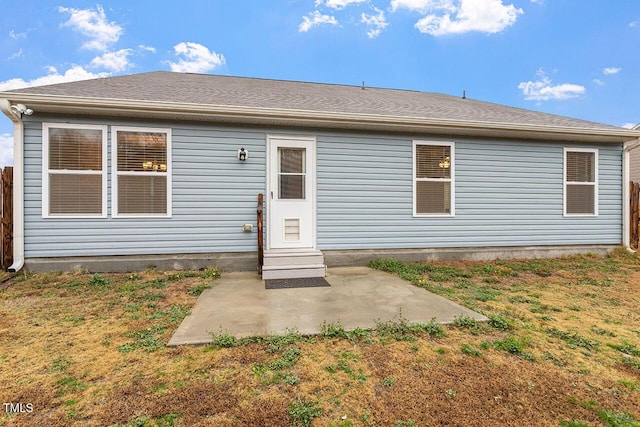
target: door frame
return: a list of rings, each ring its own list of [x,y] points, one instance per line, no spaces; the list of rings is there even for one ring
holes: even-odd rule
[[[272,152],[272,146],[277,142],[285,141],[310,143],[310,155],[311,161],[306,166],[306,171],[307,179],[311,178],[310,186],[311,190],[310,194],[312,207],[311,218],[311,233],[312,249],[316,249],[316,136],[299,135],[267,134],[266,141],[266,206],[267,220],[266,243],[266,250],[272,249],[272,244],[273,240],[271,235],[272,225],[272,199],[271,195],[272,187],[272,175],[278,164],[277,154],[273,159]]]

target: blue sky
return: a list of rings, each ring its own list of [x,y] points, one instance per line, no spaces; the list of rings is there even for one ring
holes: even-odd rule
[[[143,0],[91,2],[83,1],[0,1],[0,91],[29,86],[148,71],[165,70],[360,85],[408,89],[459,95],[465,90],[468,97],[481,100],[627,127],[640,122],[640,0],[385,0],[192,0],[188,3]],[[6,117],[0,116],[0,165],[11,164],[12,124]]]

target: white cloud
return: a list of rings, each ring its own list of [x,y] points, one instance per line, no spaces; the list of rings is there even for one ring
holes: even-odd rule
[[[13,136],[6,134],[0,134],[0,167],[9,166],[13,165]]]
[[[629,129],[633,129],[638,125],[634,123],[624,123],[624,124],[620,126],[623,128]]]
[[[364,13],[361,14],[361,22],[367,25],[368,29],[367,34],[369,38],[375,38],[389,25],[386,21],[385,16],[383,11],[379,9],[374,7],[374,11],[378,13],[374,15],[373,14],[369,15]]]
[[[104,68],[113,72],[120,72],[125,70],[131,66],[128,58],[132,53],[132,49],[122,49],[115,52],[107,52],[100,56],[94,58],[91,62],[91,66],[98,68]]]
[[[623,69],[619,67],[606,67],[608,68],[604,68],[602,72],[603,72],[604,75],[611,75],[619,73],[619,72]]]
[[[138,47],[140,50],[147,51],[154,53],[156,52],[156,48],[149,46],[143,45],[139,45]]]
[[[11,60],[19,58],[23,56],[23,50],[21,47],[19,50],[11,55],[6,59]]]
[[[17,33],[13,30],[10,30],[9,34],[10,38],[14,39],[15,40],[23,39],[27,37],[27,32]]]
[[[564,100],[578,97],[586,92],[585,87],[580,85],[567,83],[553,85],[551,80],[542,69],[539,69],[537,73],[537,80],[535,81],[521,82],[518,87],[523,93],[526,100],[536,100],[540,101],[555,100]]]
[[[454,4],[454,0],[391,0],[390,7],[391,11],[394,12],[399,9],[407,9],[411,11],[415,11],[425,13],[431,10],[442,10],[454,12],[457,8]]]
[[[600,86],[604,86],[605,84],[605,82],[599,79],[595,78],[591,81],[596,84]]]
[[[192,42],[182,42],[174,46],[176,56],[181,57],[178,62],[168,62],[172,71],[176,72],[199,73],[204,73],[212,70],[226,63],[223,55],[210,50],[206,47],[200,44]]]
[[[62,24],[61,27],[69,27],[90,39],[82,45],[83,48],[93,50],[104,51],[118,41],[123,32],[123,28],[115,22],[109,22],[102,6],[97,5],[95,10],[89,9],[81,9],[58,7],[59,12],[71,14],[69,20]]]
[[[475,31],[491,34],[500,32],[516,22],[518,15],[523,13],[522,9],[518,9],[512,4],[505,6],[501,0],[460,0],[453,3],[449,1],[435,1],[431,2],[430,12],[438,12],[429,14],[418,21],[414,26],[421,32],[436,36],[452,34],[458,34]]]
[[[325,0],[324,4],[328,7],[338,10],[342,9],[347,6],[351,4],[356,4],[370,1],[368,0]],[[322,4],[322,0],[316,0],[315,4],[317,8]]]
[[[303,16],[303,21],[300,23],[298,31],[301,32],[307,32],[312,28],[316,26],[323,25],[338,25],[338,22],[334,16],[321,14],[318,10],[312,12],[307,16]]]
[[[61,83],[105,77],[109,75],[108,73],[93,73],[86,70],[80,66],[74,65],[62,74],[61,74],[53,67],[48,67],[48,74],[44,76],[36,78],[32,80],[26,81],[21,78],[12,79],[0,82],[0,91],[7,91],[15,89]]]
[[[633,21],[629,23],[629,27],[633,28],[638,26],[640,25],[640,21]]]

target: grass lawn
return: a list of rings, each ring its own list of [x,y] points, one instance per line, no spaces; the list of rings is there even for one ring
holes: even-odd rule
[[[397,274],[414,284],[485,314],[491,320],[482,324],[460,316],[451,326],[409,324],[402,318],[378,324],[376,331],[346,331],[339,325],[328,323],[318,337],[302,337],[293,330],[285,336],[237,340],[223,333],[216,335],[212,346],[165,348],[166,342],[204,289],[215,284],[218,273],[213,269],[195,272],[145,272],[123,275],[75,273],[19,274],[0,285],[0,378],[0,426],[34,425],[41,426],[95,425],[100,426],[289,426],[293,425],[352,426],[511,425],[592,426],[640,426],[640,257],[619,251],[607,258],[584,256],[547,260],[411,264],[379,259],[371,266]]]

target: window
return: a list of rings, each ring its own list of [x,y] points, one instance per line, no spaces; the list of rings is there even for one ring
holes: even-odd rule
[[[594,216],[598,215],[598,149],[573,149],[565,148],[564,153],[564,216]]]
[[[414,216],[454,216],[455,207],[454,190],[454,143],[444,142],[434,142],[414,141],[414,192]]]
[[[171,133],[169,129],[131,128],[113,127],[112,132],[112,171],[112,201],[114,217],[149,216],[158,216],[167,217],[171,216]]]
[[[106,217],[107,213],[107,126],[69,124],[43,123],[43,172],[42,217]]]

